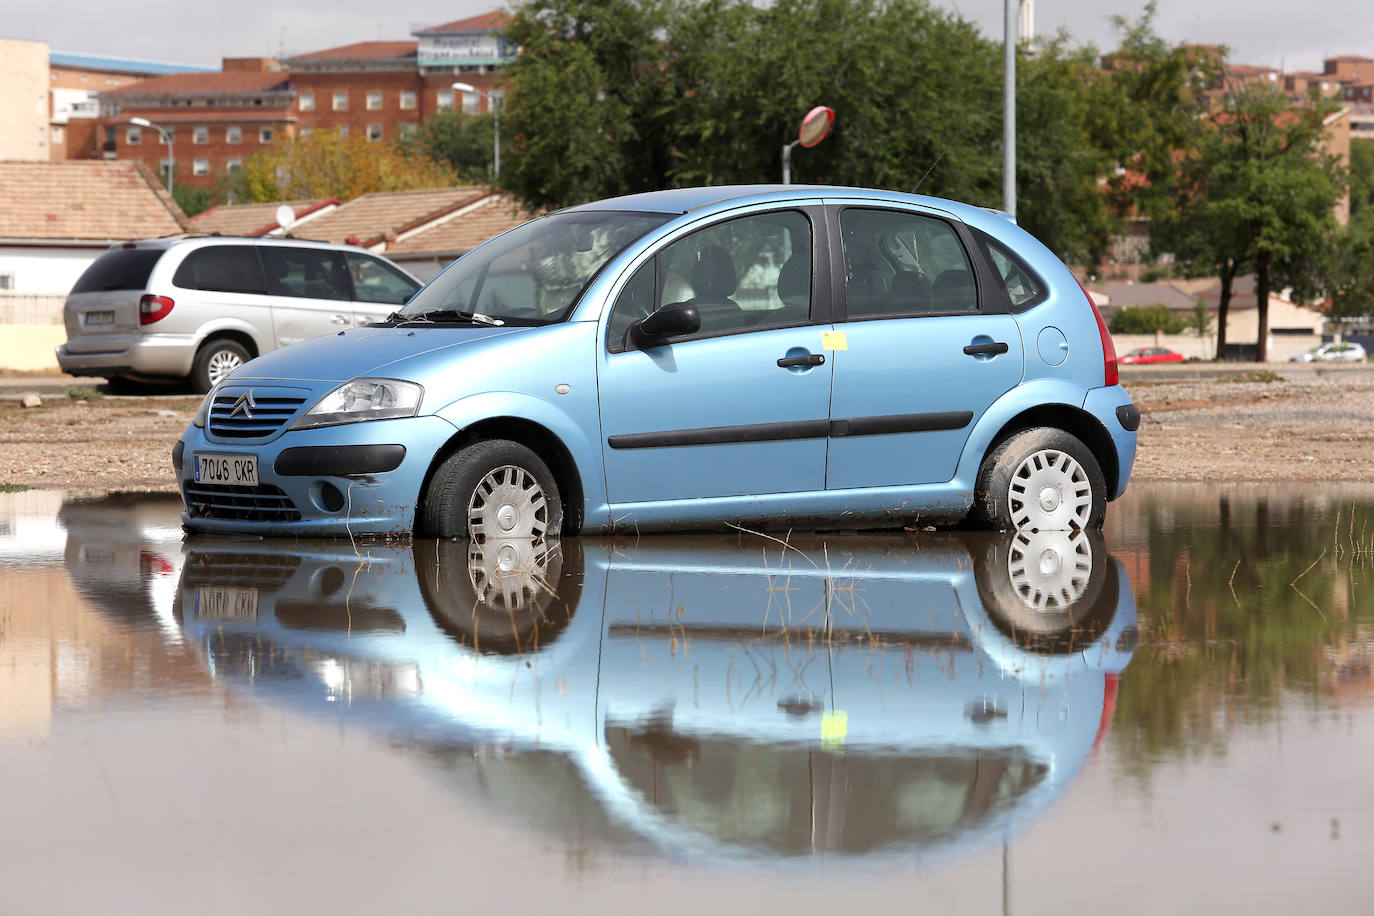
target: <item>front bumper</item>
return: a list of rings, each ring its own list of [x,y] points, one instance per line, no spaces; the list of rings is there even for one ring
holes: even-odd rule
[[[172,452],[178,481],[187,510],[180,517],[188,531],[276,536],[408,536],[413,534],[420,492],[435,456],[457,429],[435,415],[411,418],[369,421],[330,427],[288,431],[270,442],[250,445],[211,442],[203,429],[189,426]],[[250,454],[257,457],[259,488],[219,487],[194,482],[196,453],[224,455]],[[271,506],[271,513],[291,516],[290,520],[264,519],[256,505]]]
[[[98,352],[73,352],[67,344],[58,345],[56,352],[58,363],[63,372],[76,376],[111,375],[127,372],[140,375],[184,377],[190,374],[196,350],[195,335],[169,335],[145,334],[139,336],[127,349]]]

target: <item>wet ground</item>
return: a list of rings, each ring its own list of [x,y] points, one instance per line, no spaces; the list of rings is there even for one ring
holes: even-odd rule
[[[884,536],[652,538],[488,547],[422,541],[405,547],[182,537],[175,495],[74,500],[36,490],[0,498],[0,913],[445,912],[481,907],[507,912],[898,911],[984,913],[1369,911],[1374,881],[1374,487],[1139,485],[1110,509],[1104,536],[1011,538],[947,532]]]

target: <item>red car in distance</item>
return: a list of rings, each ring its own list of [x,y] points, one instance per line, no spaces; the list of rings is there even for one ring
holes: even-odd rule
[[[1184,359],[1183,355],[1175,351],[1161,347],[1147,347],[1134,349],[1120,357],[1119,362],[1125,364],[1183,363]]]

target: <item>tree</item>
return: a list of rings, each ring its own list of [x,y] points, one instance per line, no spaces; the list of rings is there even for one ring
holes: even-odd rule
[[[422,152],[432,159],[446,164],[465,180],[475,183],[490,184],[494,183],[494,118],[489,114],[466,114],[454,111],[442,111],[428,117],[422,124],[413,141]],[[508,142],[502,142],[503,156],[509,148]]]
[[[1130,306],[1121,308],[1112,314],[1109,324],[1109,331],[1114,334],[1152,334],[1156,333],[1173,334],[1182,333],[1188,325],[1184,320],[1176,316],[1163,304],[1147,306]]]
[[[373,141],[359,134],[346,139],[337,131],[328,131],[278,144],[246,159],[242,174],[242,189],[248,202],[268,202],[286,199],[306,199],[332,197],[348,200],[366,193],[385,191],[451,187],[460,184],[459,176],[448,164],[435,161],[415,146],[386,141]]]

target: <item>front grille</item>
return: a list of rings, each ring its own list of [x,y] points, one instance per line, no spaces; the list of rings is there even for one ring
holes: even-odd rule
[[[279,488],[271,485],[245,486],[216,485],[200,483],[187,483],[185,489],[185,499],[191,516],[197,518],[271,522],[300,521],[301,515],[288,496]]]
[[[182,573],[182,585],[187,588],[202,587],[251,587],[267,590],[275,590],[285,584],[301,563],[300,557],[287,554],[245,553],[225,553],[191,550]]]
[[[227,439],[264,439],[273,435],[292,419],[307,399],[305,395],[278,389],[230,389],[216,394],[209,413],[208,429],[211,436]],[[245,401],[236,414],[236,407],[245,396],[251,397],[251,402]]]

